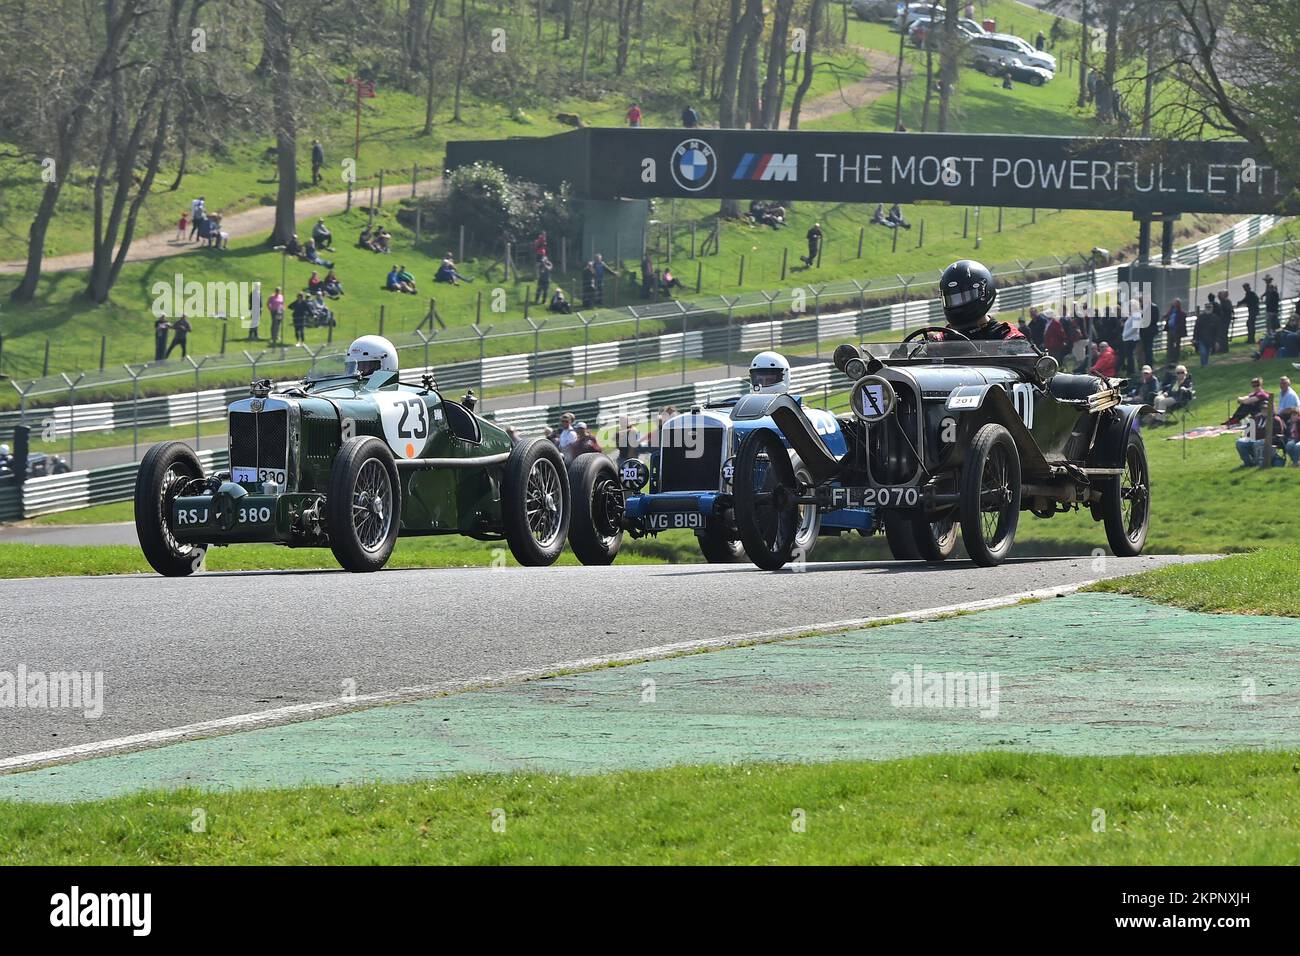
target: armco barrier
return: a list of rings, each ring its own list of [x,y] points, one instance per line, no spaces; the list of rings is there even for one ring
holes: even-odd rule
[[[138,463],[128,464],[29,479],[15,496],[21,507],[6,511],[6,494],[4,486],[0,484],[0,520],[15,520],[79,508],[95,504],[129,500],[133,494]],[[200,450],[198,456],[205,472],[226,467],[228,459],[227,451],[221,450]]]

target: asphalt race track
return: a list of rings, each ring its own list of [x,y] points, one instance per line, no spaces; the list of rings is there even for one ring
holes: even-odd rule
[[[274,723],[402,696],[432,696],[441,691],[541,674],[647,650],[662,655],[670,644],[744,641],[782,631],[793,633],[921,609],[953,606],[1127,573],[1194,558],[1148,555],[1137,559],[1108,558],[1100,575],[1089,558],[1023,559],[989,571],[961,561],[935,568],[917,563],[810,564],[801,572],[766,573],[748,566],[619,566],[601,568],[397,570],[368,575],[327,572],[206,573],[185,580],[138,576],[0,580],[0,667],[7,670],[103,672],[103,715],[89,720],[79,711],[19,707],[0,714],[0,760],[300,705],[318,704],[317,711],[268,718]]]

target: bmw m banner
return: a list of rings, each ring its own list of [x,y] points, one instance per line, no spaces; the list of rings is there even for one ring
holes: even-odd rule
[[[497,163],[513,174],[571,183],[577,195],[588,198],[684,198],[892,202],[941,201],[956,204],[1129,210],[1145,213],[1206,212],[1278,212],[1290,190],[1268,158],[1243,141],[1183,142],[1132,139],[924,133],[859,133],[800,131],[589,128],[542,139],[448,144],[448,167],[481,160]]]

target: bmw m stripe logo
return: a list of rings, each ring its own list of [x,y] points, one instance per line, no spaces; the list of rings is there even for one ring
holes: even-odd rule
[[[679,187],[690,192],[698,192],[708,187],[713,181],[716,175],[718,162],[717,157],[711,146],[699,139],[689,139],[679,144],[674,151],[670,168],[674,180]]]
[[[735,180],[768,181],[797,181],[797,153],[782,154],[778,153],[745,153],[731,178]]]

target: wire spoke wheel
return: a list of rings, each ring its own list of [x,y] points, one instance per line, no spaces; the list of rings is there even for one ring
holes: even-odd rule
[[[538,458],[529,473],[526,488],[525,509],[529,531],[537,543],[543,547],[550,547],[559,535],[562,524],[563,497],[561,491],[559,471],[549,459]]]
[[[392,519],[392,489],[387,470],[379,460],[371,458],[364,462],[358,473],[353,499],[353,523],[359,544],[368,552],[376,552],[382,547],[388,535]]]
[[[1018,524],[1021,499],[1021,472],[1018,451],[1010,433],[1000,424],[987,423],[976,432],[961,474],[959,514],[963,540],[971,559],[982,566],[994,566],[1001,563],[1010,552]]]
[[[1117,556],[1132,557],[1141,553],[1149,530],[1151,492],[1149,467],[1144,443],[1138,431],[1129,430],[1125,436],[1125,452],[1122,472],[1102,485],[1102,513],[1111,550]]]

